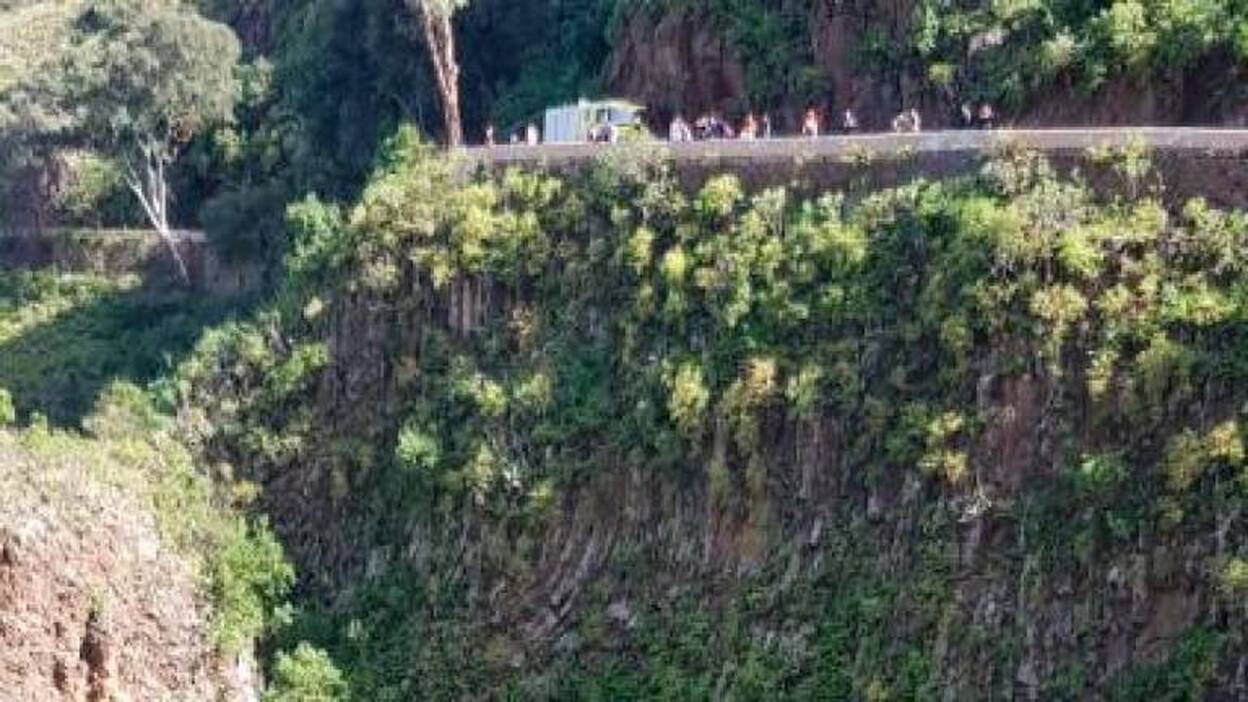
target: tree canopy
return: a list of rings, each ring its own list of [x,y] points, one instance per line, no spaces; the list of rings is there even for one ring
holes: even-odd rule
[[[173,241],[168,210],[170,198],[167,171],[183,146],[206,128],[229,121],[237,95],[235,69],[241,49],[231,28],[207,19],[180,3],[162,0],[107,0],[88,5],[74,22],[72,38],[58,61],[0,94],[0,127],[8,143],[25,146],[25,156],[59,148],[84,148],[116,161],[126,185],[140,202],[152,226],[165,238],[185,278],[186,272]]]

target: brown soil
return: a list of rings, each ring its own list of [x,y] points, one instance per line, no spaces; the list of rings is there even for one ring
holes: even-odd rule
[[[52,457],[28,450],[10,435],[0,432],[0,489],[6,497],[0,507],[0,698],[7,700],[108,700],[217,699],[219,689],[215,654],[207,636],[204,604],[197,594],[193,570],[162,543],[149,510],[126,491],[92,476],[103,467],[82,455]]]

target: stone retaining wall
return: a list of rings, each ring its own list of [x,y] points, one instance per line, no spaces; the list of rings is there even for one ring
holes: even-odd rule
[[[166,245],[153,230],[54,230],[36,234],[16,234],[0,235],[0,268],[43,269],[111,275],[137,274],[152,284],[181,284],[174,262]],[[208,243],[201,231],[178,231],[175,236],[195,289],[218,295],[239,295],[258,290],[265,272],[261,264],[247,261],[225,261]]]
[[[658,141],[648,145],[555,144],[466,148],[458,153],[460,168],[466,171],[523,166],[575,172],[603,157],[649,147],[670,159],[679,178],[692,191],[713,175],[735,172],[749,189],[783,185],[802,193],[829,191],[865,192],[901,184],[918,177],[938,178],[967,172],[979,167],[987,157],[1009,147],[1041,150],[1062,172],[1079,172],[1095,187],[1110,191],[1123,185],[1107,168],[1089,157],[1089,150],[1141,144],[1147,148],[1164,185],[1163,196],[1174,205],[1197,195],[1220,207],[1248,208],[1248,130],[1189,128],[961,131],[823,137],[816,139],[786,138],[751,141],[716,141],[673,144]],[[0,235],[0,267],[43,268],[111,274],[138,273],[153,282],[177,282],[177,275],[168,251],[155,232],[61,230],[34,236]],[[202,232],[188,231],[177,233],[195,288],[223,296],[258,290],[265,276],[262,263],[224,260],[208,244]]]
[[[695,188],[715,173],[734,172],[750,187],[785,185],[805,191],[871,189],[893,186],[918,177],[936,178],[965,172],[978,167],[988,156],[1008,148],[1039,150],[1064,172],[1077,169],[1096,185],[1105,179],[1088,154],[1095,149],[1120,149],[1136,144],[1146,147],[1164,183],[1167,200],[1178,201],[1199,195],[1223,207],[1248,207],[1248,130],[1191,128],[958,131],[823,137],[816,139],[789,138],[749,141],[713,141],[673,144],[658,141],[649,145],[547,144],[536,146],[511,145],[462,149],[461,156],[466,170],[503,168],[516,165],[564,171],[580,169],[611,153],[652,147],[671,160],[678,175],[688,187]]]

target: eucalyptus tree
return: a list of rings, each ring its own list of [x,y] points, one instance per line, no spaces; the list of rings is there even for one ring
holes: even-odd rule
[[[452,19],[456,11],[467,5],[467,0],[405,0],[406,5],[417,17],[430,57],[442,107],[445,136],[448,146],[455,147],[462,143],[462,124],[459,101],[459,67],[456,51]]]
[[[75,21],[73,37],[62,56],[43,75],[32,76],[0,94],[0,141],[27,145],[27,151],[74,148],[88,149],[113,161],[152,225],[167,245],[185,282],[190,276],[178,250],[170,218],[169,171],[183,147],[194,135],[230,119],[236,96],[235,70],[240,52],[238,41],[230,28],[202,17],[192,8],[175,0],[103,0],[89,4]]]

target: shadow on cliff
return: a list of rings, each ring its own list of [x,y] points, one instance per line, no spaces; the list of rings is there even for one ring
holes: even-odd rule
[[[27,423],[35,412],[44,415],[53,426],[78,427],[103,389],[116,380],[144,386],[175,367],[192,349],[203,330],[246,308],[247,300],[216,299],[195,291],[146,284],[135,288],[94,291],[71,290],[53,293],[69,297],[64,306],[39,320],[40,296],[59,283],[39,283],[40,276],[33,276],[16,285],[0,285],[0,387],[10,392],[21,423]],[[30,323],[19,320],[35,317]]]

